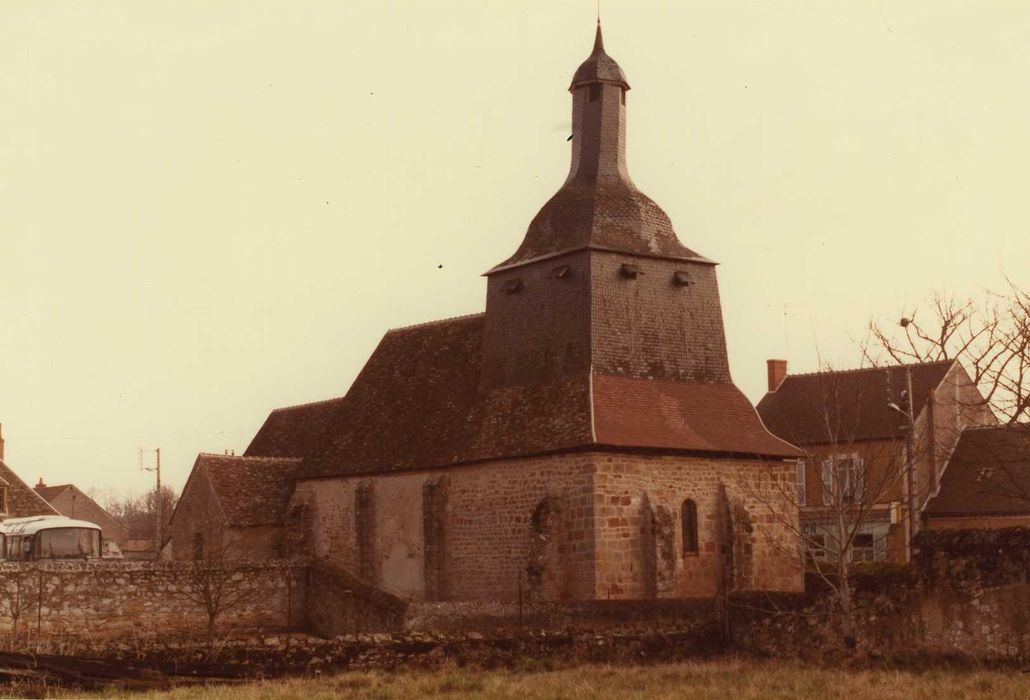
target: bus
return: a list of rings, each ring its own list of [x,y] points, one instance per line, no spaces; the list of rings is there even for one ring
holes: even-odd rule
[[[8,519],[0,523],[0,553],[5,560],[17,561],[84,559],[100,559],[103,551],[100,526],[88,521],[77,520],[62,516],[51,516],[47,515]]]

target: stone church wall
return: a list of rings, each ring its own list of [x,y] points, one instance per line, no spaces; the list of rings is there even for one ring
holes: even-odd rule
[[[411,600],[578,600],[594,598],[704,597],[715,595],[727,581],[732,590],[800,590],[802,580],[796,557],[784,556],[791,545],[789,529],[768,515],[769,506],[750,496],[764,485],[793,480],[793,465],[771,462],[708,459],[591,452],[515,460],[392,475],[299,481],[292,506],[303,505],[312,513],[311,553],[397,596]],[[688,497],[697,503],[698,552],[683,552],[681,506]],[[362,562],[361,533],[374,532],[373,562]],[[355,496],[360,488],[374,494],[374,506]],[[368,515],[374,523],[361,522],[355,504],[360,502]],[[735,485],[746,482],[753,488],[742,489]]]
[[[377,579],[369,582],[395,595],[416,600],[426,600],[428,569],[431,599],[516,599],[520,585],[529,596],[530,583],[525,570],[532,555],[539,558],[539,533],[533,529],[533,514],[544,501],[561,504],[562,570],[559,598],[590,597],[592,589],[592,556],[591,496],[593,459],[587,454],[516,460],[432,471],[375,476],[375,551]],[[303,503],[313,512],[313,554],[352,573],[360,573],[356,534],[358,530],[354,492],[368,477],[298,481],[293,503]],[[435,532],[437,552],[426,563],[425,533]],[[443,518],[442,524],[427,516],[426,503]]]
[[[796,538],[782,518],[791,516],[797,533],[796,510],[789,502],[777,508],[774,518],[771,507],[786,489],[780,487],[793,478],[793,466],[777,462],[722,460],[686,457],[616,454],[599,456],[595,481],[598,556],[595,595],[600,598],[675,597],[712,596],[725,585],[731,590],[797,591],[804,585],[796,551]],[[688,498],[696,503],[698,531],[696,553],[685,550],[683,539],[682,504]]]

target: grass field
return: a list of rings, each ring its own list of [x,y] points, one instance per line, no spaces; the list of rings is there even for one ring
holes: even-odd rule
[[[185,687],[169,692],[130,696],[139,700],[163,698],[187,700],[313,700],[335,698],[361,699],[452,698],[511,698],[519,700],[573,698],[649,699],[666,698],[718,700],[838,698],[850,700],[959,700],[967,698],[991,698],[995,700],[1025,700],[1030,697],[1030,674],[1016,671],[978,670],[931,670],[923,671],[822,669],[786,663],[733,660],[716,660],[645,666],[588,666],[552,671],[491,671],[455,669],[437,671],[373,672],[351,672],[323,677],[280,680],[227,686]],[[125,695],[111,692],[106,697]]]

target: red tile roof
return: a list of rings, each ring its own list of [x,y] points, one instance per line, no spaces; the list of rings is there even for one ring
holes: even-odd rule
[[[904,407],[903,392],[906,388],[905,365],[807,374],[788,375],[775,391],[768,392],[758,404],[757,410],[766,426],[774,434],[795,444],[804,445],[872,439],[897,438],[906,422],[904,416],[887,407],[892,401]],[[926,404],[930,389],[938,387],[955,364],[953,360],[911,365],[915,415],[919,416]]]
[[[281,524],[301,460],[295,458],[234,456],[200,453],[193,469],[203,471],[212,485],[226,518],[226,524],[232,527],[246,527]]]
[[[324,446],[307,455],[300,478],[394,471],[601,446],[660,449],[776,457],[797,456],[798,450],[767,433],[745,396],[731,383],[685,383],[631,379],[585,373],[559,380],[481,391],[479,387],[483,314],[390,331],[385,336],[332,417],[332,425],[324,435]]]
[[[927,504],[926,513],[931,516],[1012,515],[1030,515],[1030,423],[1006,426],[996,426],[964,430],[943,474],[938,494]]]
[[[38,515],[55,515],[59,514],[53,507],[22,480],[17,475],[10,467],[0,460],[0,480],[8,489],[8,509],[5,517],[26,517]]]
[[[54,486],[41,485],[37,484],[34,488],[35,492],[48,502],[52,502],[57,497],[66,490],[71,487],[71,484],[53,485]]]
[[[767,432],[759,421],[755,410],[741,391],[734,385],[723,383],[695,383],[649,380],[595,375],[593,382],[597,439],[597,443],[620,446],[663,448],[710,452],[731,452],[777,456],[800,456],[800,450]]]

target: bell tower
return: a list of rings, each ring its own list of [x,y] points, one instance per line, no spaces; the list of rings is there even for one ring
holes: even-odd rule
[[[572,132],[570,168],[565,182],[533,219],[516,253],[486,273],[488,284],[481,391],[507,386],[530,387],[539,383],[601,375],[694,382],[730,382],[721,309],[713,263],[681,244],[666,213],[631,182],[627,165],[627,78],[618,63],[606,53],[599,22],[592,52],[576,71],[569,89],[572,95]]]

